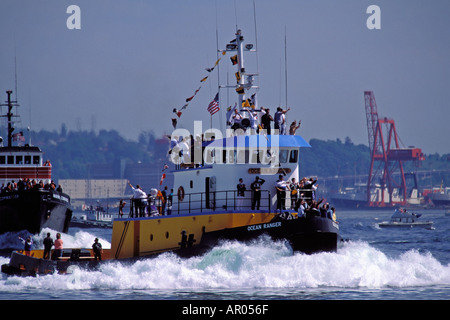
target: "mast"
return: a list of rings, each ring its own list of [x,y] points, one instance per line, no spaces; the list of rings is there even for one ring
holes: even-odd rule
[[[286,109],[288,106],[288,82],[287,65],[287,38],[286,25],[285,28],[285,93],[286,105]]]
[[[11,118],[15,117],[12,112],[12,108],[15,106],[19,106],[17,103],[17,101],[13,101],[11,100],[12,90],[11,90],[6,91],[6,92],[8,96],[8,101],[7,99],[6,104],[0,104],[0,106],[7,106],[8,108],[7,114],[2,116],[3,117],[7,117],[8,127],[8,147],[12,147],[12,132],[16,129],[12,127],[13,122]]]
[[[243,44],[244,38],[241,34],[241,30],[239,28],[236,33],[237,54],[238,66],[238,71],[240,74],[239,86],[244,88],[245,82],[244,76],[245,74],[244,61],[243,48]],[[244,90],[244,94],[239,94],[239,103],[238,105],[240,109],[245,98],[245,92]]]
[[[246,96],[245,92],[250,89],[258,89],[259,87],[253,84],[254,76],[258,76],[258,73],[247,73],[245,68],[244,61],[244,51],[252,52],[256,52],[253,44],[244,44],[244,38],[242,34],[240,28],[236,32],[236,38],[226,45],[226,51],[235,51],[237,59],[237,74],[239,78],[236,85],[230,85],[220,86],[220,88],[233,88],[243,90],[240,94],[238,91],[238,108],[242,110],[242,103],[246,100]]]

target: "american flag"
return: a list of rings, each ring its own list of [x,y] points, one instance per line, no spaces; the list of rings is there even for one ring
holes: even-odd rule
[[[220,110],[219,105],[219,93],[217,93],[213,101],[209,104],[207,109],[210,114],[212,115],[219,111]]]
[[[12,140],[15,141],[25,141],[25,138],[22,131],[17,133],[16,133],[12,135]]]

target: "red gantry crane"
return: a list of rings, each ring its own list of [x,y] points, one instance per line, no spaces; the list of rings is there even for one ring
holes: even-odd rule
[[[374,95],[372,91],[365,91],[364,93],[368,132],[369,144],[371,159],[369,174],[367,185],[367,202],[370,207],[379,207],[399,205],[403,206],[407,204],[407,189],[405,175],[403,165],[403,161],[414,161],[418,164],[420,160],[425,160],[424,156],[420,148],[401,148],[399,144],[399,139],[396,131],[394,119],[385,118],[379,119]],[[393,195],[394,190],[398,191],[398,194]]]

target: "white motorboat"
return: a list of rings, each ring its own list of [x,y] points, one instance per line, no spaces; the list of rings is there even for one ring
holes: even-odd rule
[[[396,209],[394,213],[391,217],[390,221],[385,221],[378,224],[378,226],[383,228],[387,227],[408,228],[418,227],[428,229],[433,229],[433,221],[418,221],[419,217],[421,217],[421,214],[417,214],[413,212],[409,212],[405,209]]]
[[[70,225],[71,227],[92,228],[112,228],[114,219],[112,214],[104,211],[103,207],[98,206],[94,209],[88,210],[87,213],[80,216],[73,216]]]

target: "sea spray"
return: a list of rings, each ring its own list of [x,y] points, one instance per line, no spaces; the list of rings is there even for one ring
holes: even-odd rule
[[[72,235],[70,234],[61,233],[61,237],[64,243],[64,248],[91,248],[95,238],[98,237],[101,244],[104,249],[110,248],[111,244],[106,240],[89,232],[81,229]],[[23,245],[19,238],[20,237],[25,239],[31,234],[25,230],[15,232],[10,232],[0,235],[0,249],[12,249],[19,250],[23,249]],[[57,231],[45,227],[39,234],[32,235],[33,245],[33,249],[44,249],[43,241],[49,232],[54,241],[56,238]]]
[[[372,247],[366,242],[348,242],[337,253],[319,253],[311,255],[292,253],[283,241],[275,242],[264,239],[248,244],[231,241],[224,242],[203,255],[187,259],[182,259],[172,253],[165,253],[153,258],[145,258],[132,262],[107,262],[94,272],[74,267],[69,275],[52,275],[23,278],[1,276],[0,291],[18,291],[26,289],[67,290],[207,290],[215,289],[232,290],[243,290],[263,288],[298,289],[327,288],[360,288],[375,289],[396,287],[400,288],[418,286],[450,285],[450,265],[444,265],[439,262],[429,253],[422,253],[416,250],[410,250],[397,257],[388,257],[382,252]],[[8,259],[2,258],[0,262],[4,263]]]

